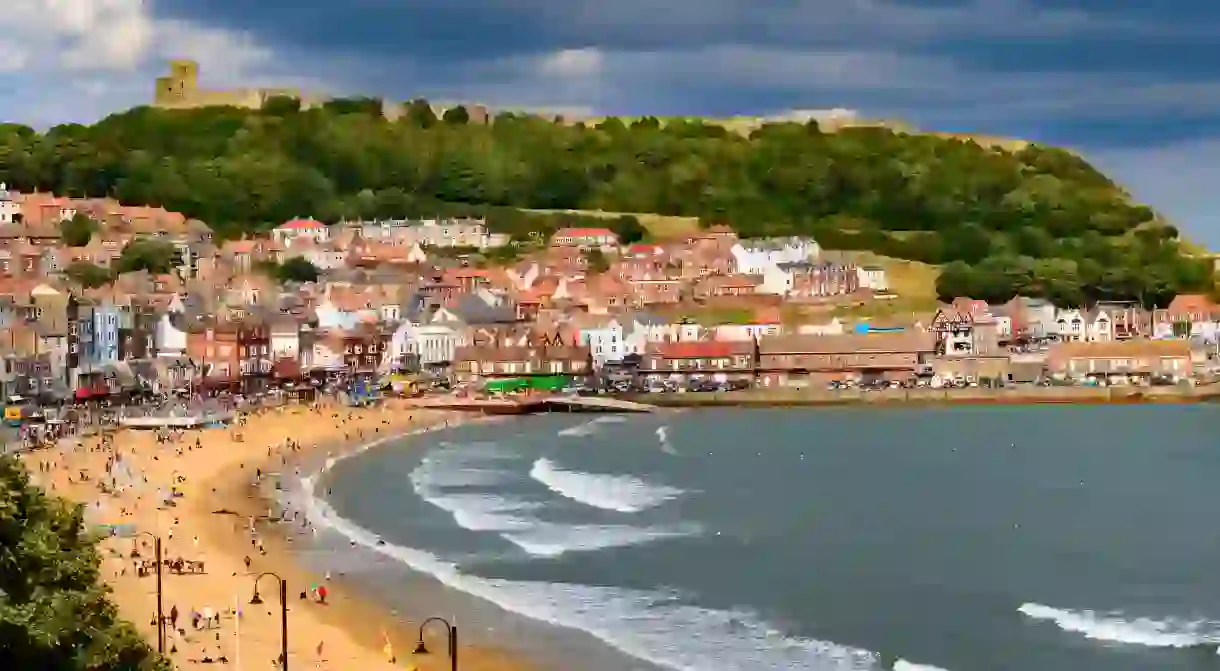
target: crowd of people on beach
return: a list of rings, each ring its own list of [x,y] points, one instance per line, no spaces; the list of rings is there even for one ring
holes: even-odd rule
[[[291,507],[283,496],[289,464],[299,482],[304,451],[329,437],[349,443],[392,433],[394,423],[415,421],[412,413],[391,414],[387,410],[346,408],[335,398],[320,397],[309,405],[262,407],[248,404],[226,428],[160,428],[143,435],[106,430],[82,431],[83,425],[63,422],[64,431],[38,444],[42,449],[24,455],[35,477],[45,488],[84,503],[87,519],[106,530],[109,537],[102,543],[103,565],[109,580],[121,586],[134,579],[136,591],[148,595],[151,580],[159,572],[178,581],[212,581],[214,562],[204,557],[198,527],[185,528],[177,509],[190,494],[192,503],[212,507],[222,500],[194,501],[217,495],[215,486],[206,492],[187,465],[198,463],[195,452],[222,449],[256,434],[265,441],[268,426],[294,425],[236,467],[248,473],[245,496],[252,511],[266,502],[260,497],[270,492],[273,509],[262,515],[245,515],[243,525],[233,516],[230,540],[220,539],[219,544],[244,543],[249,549],[229,578],[246,577],[247,582],[268,568],[268,546],[277,538],[290,544],[300,536],[313,537],[319,532],[304,510]],[[168,607],[163,626],[167,651],[174,659],[191,663],[226,663],[238,656],[236,630],[248,626],[249,608],[236,599],[231,606],[217,607],[215,602],[190,603],[175,594],[179,582],[170,582],[163,591]],[[325,605],[334,595],[329,572],[298,593],[298,602]],[[314,647],[313,662],[323,668],[325,644],[320,639]],[[251,432],[252,424],[265,416],[274,420]],[[154,557],[154,538],[160,538],[162,557]],[[198,594],[217,590],[200,588],[183,591]],[[278,513],[274,510],[276,491],[281,494]],[[320,423],[332,426],[334,431],[316,430]],[[159,628],[155,616],[149,626]]]

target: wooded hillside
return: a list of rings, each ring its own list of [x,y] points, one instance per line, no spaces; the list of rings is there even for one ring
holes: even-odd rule
[[[263,230],[295,216],[312,216],[321,220],[489,212],[492,225],[524,237],[531,226],[552,226],[539,217],[516,214],[516,208],[599,210],[697,216],[705,224],[728,223],[744,236],[813,235],[827,248],[857,249],[944,266],[937,286],[942,296],[965,295],[999,301],[1019,292],[1073,305],[1096,299],[1132,299],[1161,304],[1178,292],[1211,289],[1210,264],[1182,256],[1175,228],[1157,223],[1149,208],[1131,203],[1108,178],[1068,151],[1033,146],[1011,153],[932,135],[902,135],[876,127],[821,133],[815,123],[768,124],[747,137],[695,121],[660,124],[648,117],[628,125],[610,118],[588,128],[502,114],[490,125],[470,125],[458,107],[439,121],[425,104],[414,104],[396,121],[382,119],[378,100],[341,100],[304,112],[288,99],[275,99],[260,110],[218,108],[172,111],[140,108],[111,116],[92,126],[63,125],[41,134],[20,125],[0,125],[0,179],[19,189],[39,189],[71,195],[112,196],[128,203],[160,205],[206,221],[224,236]]]

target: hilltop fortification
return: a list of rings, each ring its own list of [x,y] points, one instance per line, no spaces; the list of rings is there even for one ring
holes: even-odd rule
[[[181,59],[170,61],[169,74],[156,79],[153,101],[155,107],[178,109],[218,106],[229,106],[245,108],[260,108],[268,98],[283,96],[301,100],[304,107],[321,103],[325,98],[307,94],[296,88],[266,88],[204,89],[199,86],[199,64],[192,60]]]
[[[303,109],[320,105],[334,97],[304,92],[296,88],[260,88],[204,89],[199,86],[200,66],[195,60],[177,59],[169,62],[169,74],[156,79],[152,106],[169,109],[185,109],[214,106],[228,106],[254,109],[261,108],[269,98],[288,97],[300,100]],[[698,120],[707,124],[719,125],[734,132],[748,134],[768,123],[816,121],[823,132],[835,132],[848,128],[881,127],[908,134],[927,133],[901,121],[863,118],[852,110],[836,108],[821,110],[794,110],[778,115],[759,117],[708,118],[696,117],[659,117],[661,125],[682,120]],[[499,112],[524,113],[560,123],[582,123],[593,124],[602,121],[605,117],[585,117],[534,110],[493,109],[481,104],[464,104],[472,123],[489,124]],[[931,132],[935,136],[975,142],[982,146],[1011,151],[1019,150],[1030,144],[1024,140],[971,134]],[[404,113],[406,103],[384,101],[383,114],[390,120],[396,119]],[[433,104],[432,109],[438,117],[461,103]],[[618,117],[628,124],[639,117]]]

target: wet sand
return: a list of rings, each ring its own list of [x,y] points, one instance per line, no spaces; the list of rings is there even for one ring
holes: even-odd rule
[[[250,417],[246,427],[187,432],[178,443],[158,444],[152,432],[125,431],[115,434],[111,447],[102,447],[99,439],[86,439],[81,445],[27,454],[24,458],[36,480],[54,492],[86,505],[88,519],[100,523],[127,525],[162,537],[164,557],[203,563],[204,573],[163,573],[164,612],[177,608],[176,626],[167,628],[167,650],[178,668],[197,668],[225,656],[229,668],[273,669],[280,652],[280,608],[276,580],[265,576],[258,584],[262,605],[249,605],[256,575],[271,570],[288,581],[289,667],[338,671],[416,668],[422,671],[449,669],[441,628],[429,629],[429,656],[412,656],[420,618],[431,615],[428,602],[413,604],[410,612],[393,613],[347,588],[338,576],[315,575],[293,556],[291,534],[284,534],[286,523],[267,523],[267,503],[258,494],[254,477],[312,458],[317,460],[384,436],[462,419],[458,414],[407,408],[393,401],[379,409],[289,407]],[[156,576],[137,576],[136,564],[153,558],[153,544],[147,535],[110,538],[102,543],[103,575],[121,612],[155,645]],[[537,668],[519,655],[486,646],[463,646],[460,652],[461,668],[471,671],[525,671]],[[98,485],[110,481],[106,463],[117,459],[114,481],[122,490],[103,494]],[[216,614],[211,623],[194,625],[191,613]],[[173,507],[158,505],[175,488],[180,495]],[[319,603],[311,588],[326,585],[326,603]],[[288,439],[299,443],[299,448],[285,446]],[[138,546],[139,558],[129,556]]]

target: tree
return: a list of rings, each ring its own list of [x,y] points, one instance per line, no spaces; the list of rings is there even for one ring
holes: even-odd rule
[[[122,273],[146,270],[151,273],[160,274],[168,273],[172,268],[176,249],[170,243],[153,239],[135,239],[128,243],[121,252],[116,264],[117,273]]]
[[[469,123],[470,119],[469,112],[465,106],[459,105],[445,110],[442,116],[442,120],[447,124],[454,125],[465,125]]]
[[[68,219],[62,220],[59,225],[60,236],[64,244],[73,247],[82,247],[88,245],[93,235],[98,229],[97,223],[86,214],[78,212]]]
[[[434,126],[439,122],[429,102],[420,98],[409,102],[405,111],[404,118],[410,123],[421,128],[427,129]]]
[[[629,215],[625,215],[612,221],[610,228],[616,234],[621,244],[631,244],[639,241],[643,239],[648,232],[640,223],[637,217]]]
[[[103,286],[113,281],[113,274],[107,269],[89,262],[77,261],[69,265],[64,271],[65,275],[74,282],[86,288],[95,288]]]
[[[0,594],[0,656],[6,669],[54,669],[66,671],[170,671],[171,666],[146,644],[130,625],[118,619],[116,607],[107,600],[108,589],[99,580],[100,563],[95,538],[86,532],[83,509],[32,486],[25,468],[12,455],[0,457],[0,487],[3,503],[0,507]]]
[[[593,248],[584,252],[584,257],[587,262],[589,274],[597,275],[606,272],[609,268],[609,261],[604,253],[599,248]]]
[[[301,102],[299,98],[288,96],[270,96],[262,103],[262,111],[269,116],[285,116],[297,113],[301,110]]]
[[[410,101],[395,124],[384,121],[376,98],[354,98],[295,112],[290,104],[270,100],[261,111],[224,107],[172,110],[143,107],[110,116],[93,125],[61,125],[40,133],[22,125],[0,125],[0,173],[13,188],[116,198],[124,203],[161,206],[207,222],[220,237],[235,238],[265,230],[268,224],[307,215],[323,219],[419,216],[486,216],[489,228],[529,246],[544,241],[563,225],[611,226],[628,243],[644,233],[629,221],[588,221],[577,215],[543,215],[536,210],[592,210],[690,216],[705,222],[729,222],[740,236],[814,236],[828,249],[861,250],[937,264],[964,263],[945,275],[942,289],[972,288],[971,293],[1001,296],[1016,291],[1042,297],[1076,297],[1083,304],[1103,298],[1149,301],[1159,306],[1175,294],[1211,290],[1211,273],[1182,251],[1177,230],[1129,199],[1117,185],[1071,152],[1035,145],[1012,153],[950,138],[863,127],[822,134],[812,123],[770,123],[747,135],[715,123],[642,117],[628,125],[613,117],[594,125],[559,124],[528,114],[497,114],[493,124],[440,123],[427,100]],[[462,114],[453,108],[447,121],[457,122]],[[1023,264],[1012,272],[1002,266],[1019,260]]]
[[[303,257],[293,255],[278,266],[277,278],[282,282],[317,282],[320,273],[319,269],[311,262]]]

